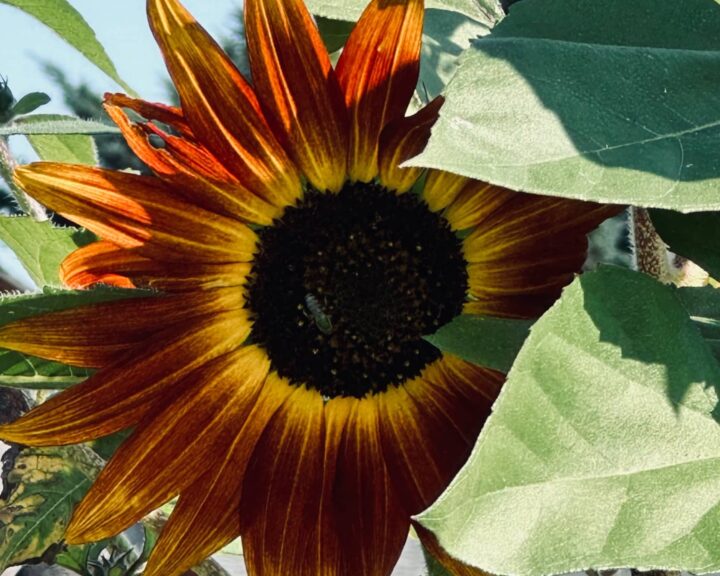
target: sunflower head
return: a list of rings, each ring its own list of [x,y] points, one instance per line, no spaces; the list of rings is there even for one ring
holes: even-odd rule
[[[26,191],[57,212],[96,233],[101,239],[72,253],[61,266],[65,283],[77,289],[100,283],[155,288],[153,296],[93,305],[22,320],[0,329],[0,346],[96,370],[95,375],[0,429],[0,438],[30,445],[69,444],[133,429],[77,508],[67,532],[67,542],[88,542],[116,534],[174,496],[180,498],[149,562],[145,576],[176,576],[240,534],[250,575],[388,575],[407,537],[410,517],[434,501],[466,459],[502,383],[504,376],[437,350],[423,338],[461,313],[528,318],[544,311],[584,261],[587,232],[616,210],[588,203],[525,195],[449,173],[400,166],[423,149],[443,102],[440,97],[412,115],[405,115],[417,83],[424,9],[422,0],[372,0],[350,35],[335,69],[302,0],[245,0],[245,23],[253,82],[252,86],[178,0],[148,0],[148,18],[180,97],[178,108],[108,93],[104,105],[134,151],[153,170],[150,176],[45,162],[17,169],[15,179]],[[132,122],[127,109],[144,119]]]

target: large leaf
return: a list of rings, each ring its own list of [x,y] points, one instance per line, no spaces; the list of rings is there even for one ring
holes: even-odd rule
[[[678,297],[692,320],[694,321],[704,338],[706,343],[720,361],[720,290],[709,286],[699,288],[680,288],[677,293]]]
[[[115,126],[92,120],[84,120],[72,117],[60,117],[49,115],[31,115],[15,119],[13,123],[0,127],[0,136],[23,135],[33,135],[37,134],[44,135],[79,134],[119,134],[119,129]]]
[[[72,134],[28,134],[27,138],[33,148],[40,158],[45,161],[93,165],[97,164],[97,152],[94,139],[90,135]],[[26,119],[24,124],[50,121],[75,120],[73,117],[60,115],[35,115]]]
[[[591,568],[634,567],[683,569],[694,573],[720,570],[720,429],[717,412],[720,369],[673,290],[640,273],[606,267],[581,277],[565,290],[560,301],[534,325],[470,459],[441,498],[418,518],[423,526],[433,531],[450,554],[465,562],[496,574],[556,574]]]
[[[517,355],[525,340],[534,321],[471,315],[460,315],[432,335],[425,338],[443,352],[451,353],[471,362],[507,373],[510,369]]]
[[[126,92],[133,93],[132,89],[120,78],[114,65],[105,50],[96,37],[94,32],[81,15],[67,0],[0,0],[1,3],[16,7],[32,16],[50,28],[66,41],[80,52],[91,62],[121,86]]]
[[[28,217],[0,217],[0,240],[9,246],[18,257],[34,282],[39,286],[60,286],[59,268],[62,261],[71,251],[92,241],[94,237],[89,232],[72,228],[62,228],[54,226],[50,221],[38,222]]]
[[[475,19],[456,11],[432,9],[427,9],[425,15],[420,74],[420,90],[421,96],[426,90],[428,98],[433,98],[442,92],[449,81],[456,71],[458,58],[470,45],[472,40],[489,32],[491,24],[486,26]]]
[[[21,450],[12,467],[2,480],[12,487],[8,498],[0,503],[0,572],[10,566],[38,559],[61,540],[75,505],[84,495],[102,464],[101,460],[86,446],[69,446],[50,448],[25,448]]]
[[[425,4],[427,8],[453,11],[467,16],[487,26],[491,27],[505,15],[498,0],[426,0]],[[312,13],[327,18],[356,22],[368,4],[368,0],[306,0],[306,4]]]
[[[542,194],[689,211],[720,209],[720,154],[720,101],[717,88],[720,78],[720,5],[714,0],[525,0],[517,4],[489,36],[477,41],[463,56],[459,69],[446,91],[447,99],[425,152],[409,164],[442,169],[513,188]]]
[[[661,238],[667,243],[672,251],[691,260],[706,270],[714,278],[720,278],[720,213],[706,212],[690,214],[681,214],[676,212],[664,210],[651,210],[650,214],[652,222]]]

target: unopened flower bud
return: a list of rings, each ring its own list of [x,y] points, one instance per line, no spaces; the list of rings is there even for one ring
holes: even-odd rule
[[[15,102],[15,99],[9,87],[7,79],[0,77],[0,123],[3,123],[9,120],[11,111]]]

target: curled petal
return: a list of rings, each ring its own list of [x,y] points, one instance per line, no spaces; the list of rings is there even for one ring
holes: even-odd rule
[[[285,152],[265,120],[254,92],[228,57],[209,35],[177,0],[148,0],[147,9],[151,27],[164,56],[167,67],[177,89],[187,121],[196,137],[242,182],[251,190],[264,199],[278,206],[293,203],[301,194],[301,185],[297,169]]]
[[[338,81],[319,33],[302,0],[246,0],[244,10],[249,53],[255,87],[270,124],[308,180],[316,189],[338,191],[345,181],[347,160],[347,112]]]
[[[76,250],[66,257],[61,266],[61,278],[67,287],[84,289],[100,283],[126,287],[134,287],[145,286],[169,292],[183,292],[231,287],[243,287],[252,267],[252,263],[208,264],[198,263],[188,266],[180,262],[156,260],[143,257],[133,249],[125,249],[108,242],[98,241]]]
[[[419,61],[424,11],[423,0],[373,0],[366,9],[349,37],[338,62],[336,70],[350,115],[350,132],[348,169],[351,180],[370,181],[378,174],[378,153],[380,133],[390,121],[403,117],[413,94],[419,74]]]
[[[198,206],[213,209],[239,219],[255,223],[267,225],[280,213],[280,208],[271,204],[254,194],[240,183],[238,179],[227,171],[221,163],[206,149],[188,137],[180,137],[169,135],[150,123],[133,124],[122,109],[112,104],[112,99],[104,106],[107,113],[120,128],[128,144],[138,157],[144,162],[161,178],[173,186],[188,201]],[[164,142],[162,147],[154,146],[151,141],[152,135]]]

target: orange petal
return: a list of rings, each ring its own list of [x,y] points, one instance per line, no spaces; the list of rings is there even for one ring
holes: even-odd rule
[[[434,170],[429,170],[427,176],[423,192],[423,197],[431,210],[437,212],[442,210],[452,203],[467,183],[468,178],[444,171]]]
[[[157,333],[197,317],[223,311],[219,300],[236,309],[242,308],[244,299],[228,291],[224,293],[216,291],[211,294],[132,298],[77,307],[31,317],[0,327],[0,347],[5,348],[67,364],[86,367],[99,368],[118,360],[123,353]]]
[[[243,423],[249,416],[269,370],[269,361],[264,352],[254,346],[247,346],[221,357],[188,375],[189,385],[178,384],[185,392],[174,397],[163,411],[147,414],[131,437],[122,444],[104,468],[84,498],[76,508],[66,533],[68,544],[98,541],[118,533],[190,486],[218,461],[222,462],[235,442]]]
[[[586,256],[587,246],[587,234],[608,218],[620,212],[624,208],[557,198],[518,193],[496,187],[483,187],[477,190],[470,202],[461,194],[458,198],[464,212],[473,214],[472,222],[477,227],[464,241],[465,258],[470,263],[468,267],[470,290],[474,300],[466,305],[465,312],[500,316],[531,317],[540,315],[559,295],[562,288],[572,280],[574,274],[579,271]],[[459,210],[450,205],[448,213]]]
[[[287,400],[294,388],[274,375],[270,375],[264,383],[258,399],[250,414],[243,421],[235,420],[236,429],[228,432],[234,439],[232,447],[225,454],[218,454],[206,474],[183,492],[153,551],[144,576],[165,576],[182,573],[240,535],[240,505],[246,468],[260,436],[279,407]]]
[[[151,27],[163,54],[169,72],[178,91],[185,116],[195,135],[239,180],[261,197],[280,207],[291,203],[301,195],[301,185],[297,170],[266,123],[253,90],[220,47],[177,0],[148,0],[148,15]]]
[[[417,514],[431,504],[444,490],[466,460],[499,392],[504,378],[498,373],[449,356],[444,356],[425,369],[421,375],[400,387],[390,389],[378,398],[380,404],[383,448],[388,468],[408,515]]]
[[[149,120],[156,120],[162,123],[170,126],[182,134],[188,136],[192,136],[192,131],[185,118],[180,108],[159,103],[153,103],[138,99],[132,98],[124,94],[116,93],[104,93],[104,100],[115,106],[129,108],[141,116]]]
[[[417,82],[419,71],[419,62],[424,11],[423,0],[407,0],[399,1],[373,0],[365,10],[346,43],[336,69],[350,115],[349,172],[350,180],[369,181],[378,174],[378,148],[380,135],[384,127],[391,121],[404,116]]]
[[[241,505],[241,522],[244,554],[248,572],[252,574],[314,576],[323,572],[309,571],[309,558],[314,557],[317,543],[310,540],[309,530],[317,520],[320,504],[323,475],[324,437],[323,401],[319,392],[297,387],[270,423],[257,446],[247,470]]]
[[[335,489],[335,511],[344,569],[340,574],[361,574],[369,576],[386,576],[391,572],[399,557],[408,535],[409,517],[392,483],[383,455],[379,408],[375,398],[371,397],[357,401],[347,423],[344,440],[337,461],[337,477]]]
[[[322,39],[302,0],[245,0],[244,12],[247,42],[255,89],[271,125],[309,182],[317,189],[338,191],[346,180],[347,160],[347,113],[341,90]]]
[[[236,218],[255,223],[267,225],[280,213],[280,209],[255,195],[241,184],[211,153],[198,144],[188,139],[170,135],[150,124],[138,124],[132,123],[121,107],[106,103],[104,107],[109,116],[120,128],[127,143],[139,158],[144,162],[161,178],[169,183],[190,202],[198,206],[222,212]],[[162,140],[163,146],[159,147],[152,144],[150,140],[151,135]]]
[[[417,522],[413,522],[413,526],[424,547],[437,562],[446,570],[449,575],[456,576],[491,576],[490,574],[483,571],[478,568],[472,567],[465,564],[449,555],[439,544],[434,534],[421,526]]]
[[[69,288],[84,289],[99,283],[129,287],[146,286],[169,292],[183,292],[201,289],[206,290],[216,288],[243,286],[252,267],[252,263],[210,264],[194,263],[190,266],[177,262],[168,262],[146,258],[138,254],[137,250],[120,248],[110,242],[98,241],[76,250],[66,257],[61,266],[61,279]]]
[[[209,212],[178,198],[158,179],[123,172],[100,169],[77,165],[40,162],[18,168],[14,174],[15,181],[32,196],[55,211],[96,233],[104,239],[126,248],[137,248],[140,254],[175,260],[197,259],[218,262],[251,261],[255,247],[256,236],[248,227],[237,221]]]
[[[400,164],[419,154],[425,147],[430,136],[431,129],[438,117],[439,111],[444,101],[444,97],[438,97],[412,116],[397,119],[388,124],[381,134],[379,159],[380,181],[388,188],[400,192],[404,192],[410,189],[425,169],[415,167],[407,168],[400,168]]]
[[[212,314],[202,320],[162,332],[136,349],[132,349],[114,365],[103,369],[85,381],[51,398],[15,422],[0,427],[0,439],[17,443],[37,446],[73,444],[102,437],[135,425],[147,414],[154,412],[178,393],[177,384],[185,374],[217,357],[238,348],[248,335],[250,324],[244,311],[239,310],[220,315]]]

